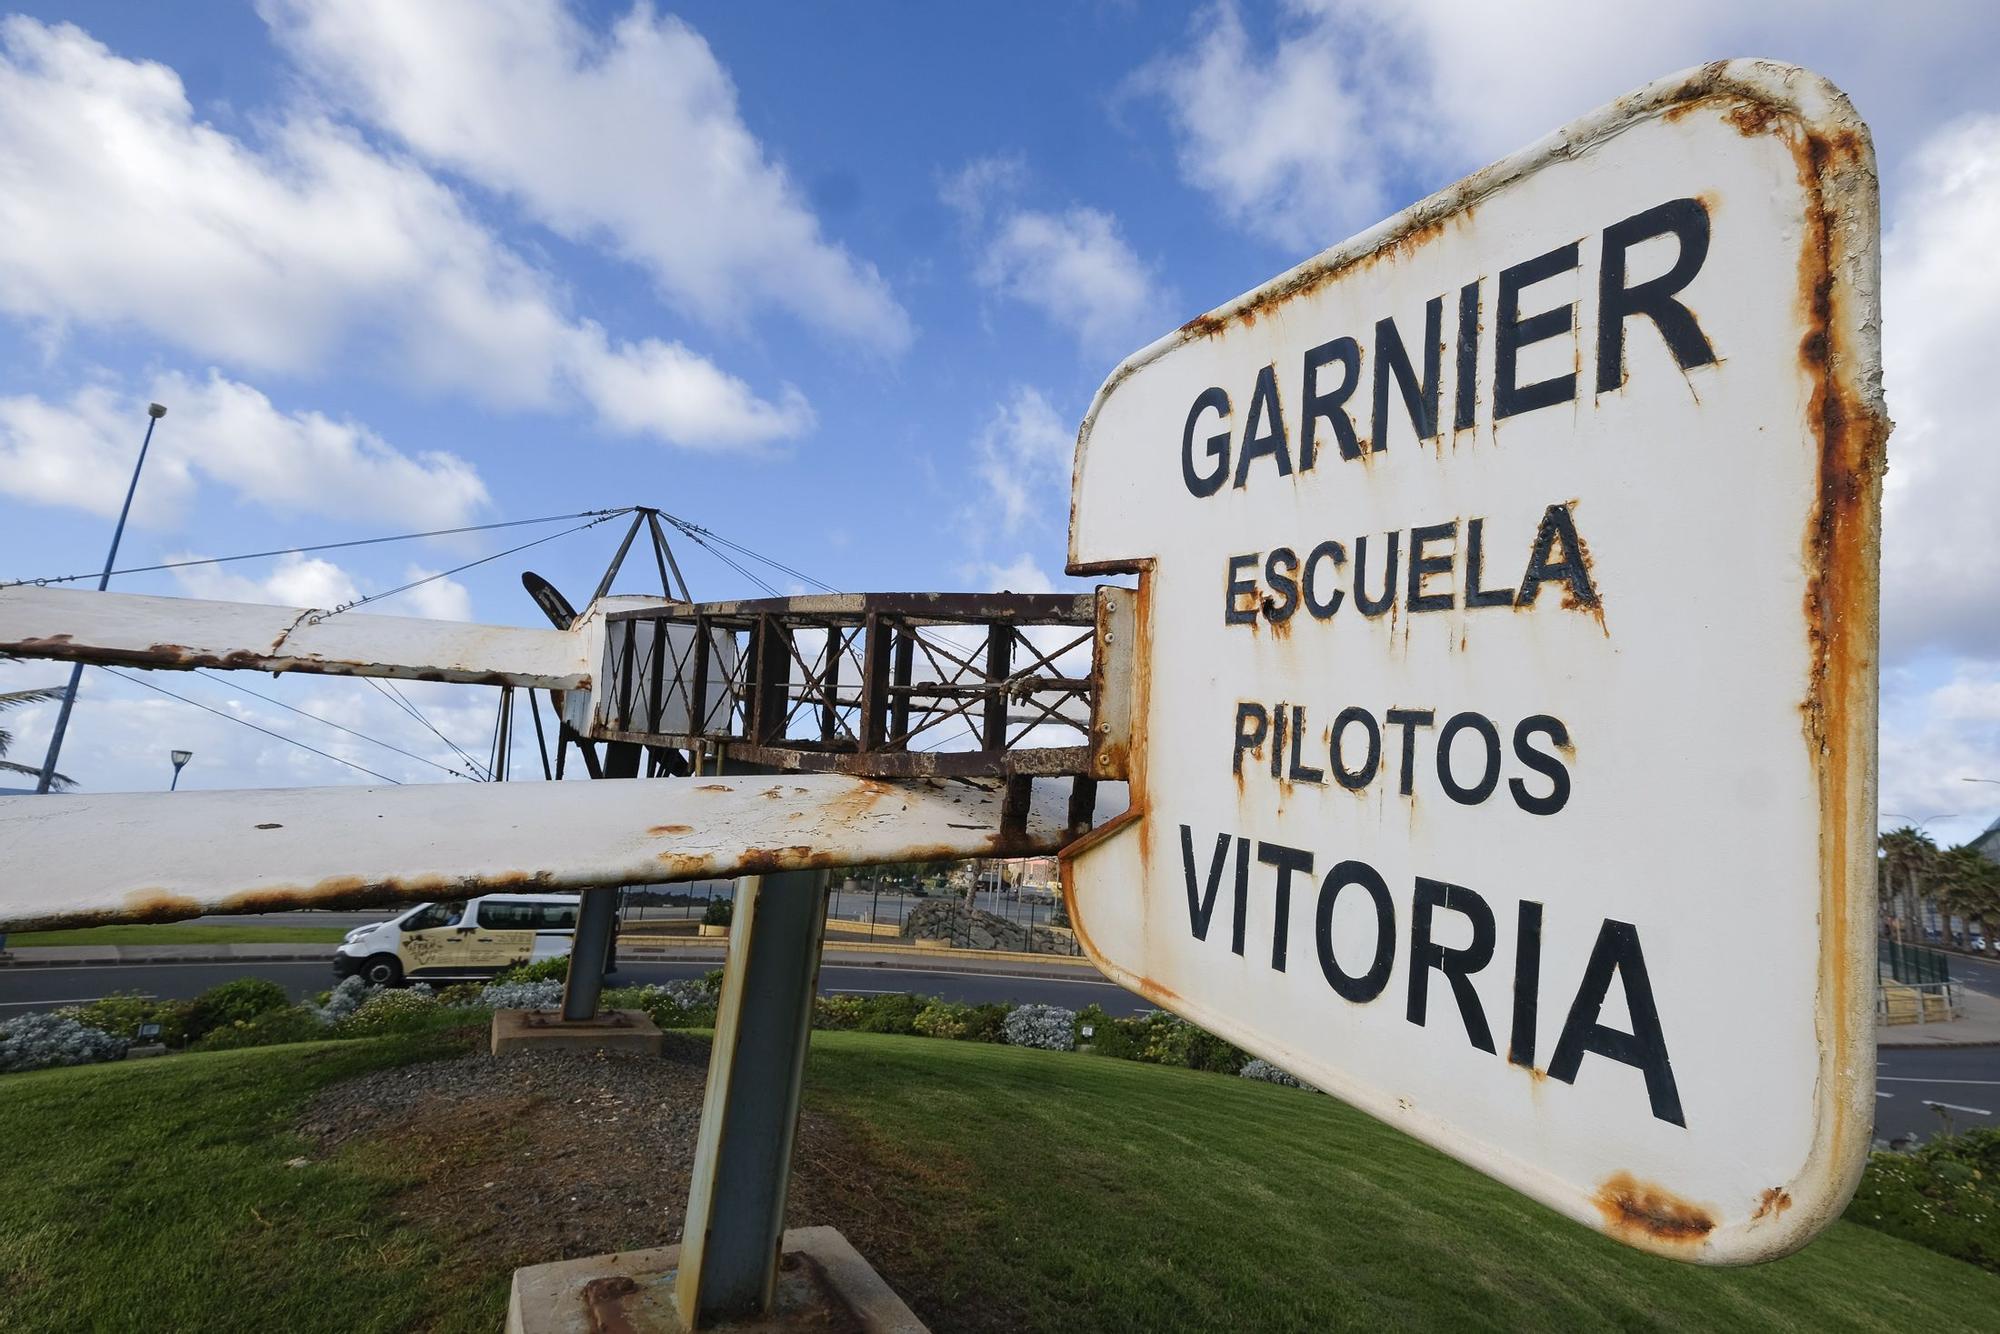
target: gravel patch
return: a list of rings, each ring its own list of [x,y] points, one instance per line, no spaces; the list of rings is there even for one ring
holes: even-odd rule
[[[507,1266],[673,1243],[680,1235],[706,1078],[708,1043],[672,1034],[661,1059],[563,1053],[527,1053],[496,1060],[485,1053],[379,1071],[323,1089],[301,1117],[300,1130],[320,1151],[408,1182],[396,1201],[397,1213],[433,1228],[454,1246],[471,1246]]]

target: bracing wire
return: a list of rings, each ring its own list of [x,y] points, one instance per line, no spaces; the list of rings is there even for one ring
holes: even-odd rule
[[[410,590],[423,585],[592,527],[631,511],[627,509],[604,512],[582,524],[505,549],[423,577],[385,591],[364,596],[323,611],[316,611],[305,618],[307,624],[318,624],[333,616]]]
[[[477,781],[474,776],[374,737],[325,717],[297,707],[206,670],[198,670],[198,674],[214,680],[232,690],[247,694],[301,716],[331,727],[457,777]]]
[[[370,538],[341,541],[218,557],[197,558],[115,570],[110,573],[116,576],[243,561],[290,554],[299,554],[509,528],[581,518],[608,518],[631,512],[631,507],[613,510],[587,510],[573,513]],[[43,586],[101,577],[101,570],[88,573],[0,582],[0,588],[26,585]]]
[[[371,677],[362,677],[366,682],[391,702],[435,735],[451,750],[475,770],[475,781],[490,781],[490,774],[466,751],[434,725],[429,719],[390,682],[385,683]]]
[[[393,785],[402,785],[401,781],[288,736],[174,692],[130,674],[110,667],[102,667],[101,670],[224,719],[249,728],[265,735],[385,781]]]

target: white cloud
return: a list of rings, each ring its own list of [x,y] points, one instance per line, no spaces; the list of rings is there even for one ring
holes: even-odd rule
[[[614,343],[596,326],[563,313],[553,282],[496,240],[447,189],[410,162],[379,154],[352,131],[304,110],[276,120],[255,147],[198,119],[175,72],[160,64],[122,59],[78,28],[13,16],[0,28],[0,311],[47,324],[139,330],[229,365],[293,372],[318,370],[339,350],[371,355],[384,371],[501,407],[553,409],[581,398],[610,428],[686,444],[764,441],[802,428],[796,402],[772,407],[742,389],[733,399],[741,413],[717,422],[713,398],[686,412],[676,393],[698,356],[671,342]],[[640,413],[612,392],[640,380],[651,411]]]
[[[1108,356],[1131,350],[1130,343],[1162,333],[1168,301],[1153,270],[1127,245],[1112,214],[1082,205],[1055,212],[1022,207],[1016,202],[1030,179],[1020,157],[995,157],[973,161],[941,185],[940,197],[962,217],[978,259],[974,273],[980,285],[1031,307],[1074,336],[1085,352]]]
[[[1200,17],[1184,52],[1158,60],[1135,76],[1131,87],[1161,100],[1176,133],[1179,170],[1185,181],[1213,197],[1237,226],[1276,245],[1309,252],[1321,251],[1386,211],[1388,175],[1395,166],[1434,159],[1437,149],[1419,129],[1423,98],[1402,64],[1402,52],[1373,9],[1346,12],[1294,3],[1274,44],[1253,43],[1234,4],[1220,4]]]
[[[167,523],[187,504],[199,477],[277,512],[404,522],[421,528],[463,524],[489,502],[486,488],[473,464],[446,452],[401,453],[363,425],[310,411],[282,412],[261,392],[212,370],[202,381],[171,373],[154,380],[149,397],[170,409],[156,430],[134,512],[141,523]],[[0,398],[0,490],[37,503],[67,505],[105,516],[117,513],[145,426],[145,398],[95,383],[57,404],[32,396]]]
[[[2000,342],[2000,204],[2000,116],[1986,116],[1945,127],[1923,148],[1893,213],[1883,252],[1884,386],[1897,427],[1891,440],[1884,501],[1883,630],[1886,652],[1892,656],[1928,647],[2000,660],[2000,562],[1992,558],[1993,536],[2000,528],[2000,451],[1988,421],[1991,350]]]
[[[263,579],[247,576],[220,565],[192,565],[172,570],[175,581],[188,596],[202,599],[295,607],[328,608],[356,600],[362,594],[353,577],[338,564],[321,558],[288,553],[277,558],[276,566]],[[174,552],[166,558],[169,563],[207,559],[207,552]]]
[[[968,531],[983,532],[997,516],[999,532],[1010,536],[1032,522],[1045,528],[1052,520],[1058,528],[1066,523],[1069,472],[1076,436],[1037,389],[1017,386],[1009,400],[997,406],[977,439],[975,470],[986,491],[986,503],[967,515]]]
[[[734,85],[703,38],[684,22],[638,4],[601,37],[573,18],[559,0],[409,4],[396,0],[267,0],[261,8],[280,42],[353,111],[399,137],[421,156],[515,199],[540,222],[571,240],[607,245],[649,273],[663,296],[713,324],[739,327],[746,304],[774,307],[881,350],[900,351],[911,338],[907,317],[875,270],[827,239],[782,167],[773,161],[742,118]]]
[[[394,603],[385,602],[378,610],[391,614],[463,622],[474,620],[469,590],[462,584],[449,578],[434,578],[439,572],[412,564],[404,570],[404,581],[428,580],[398,596]]]

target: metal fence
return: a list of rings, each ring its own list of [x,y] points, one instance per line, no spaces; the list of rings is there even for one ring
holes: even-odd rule
[[[1894,981],[1914,986],[1950,983],[1949,960],[1942,952],[1885,939],[1878,939],[1878,963]]]
[[[920,892],[865,879],[834,882],[828,901],[828,940],[851,945],[873,937],[887,944],[909,945],[919,940],[940,941],[952,948],[1071,955],[1077,953],[1058,891],[1030,889],[980,890],[969,903],[962,888]],[[716,880],[631,888],[620,916],[626,929],[641,933],[673,923],[702,920],[713,903],[729,903],[734,890],[731,881]],[[910,932],[910,917],[925,905],[971,906],[973,913],[932,911],[933,923]]]

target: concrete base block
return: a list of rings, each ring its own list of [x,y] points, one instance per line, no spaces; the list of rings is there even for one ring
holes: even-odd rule
[[[638,1010],[608,1010],[590,1021],[564,1022],[556,1012],[502,1010],[494,1012],[491,1030],[491,1053],[496,1057],[525,1051],[604,1052],[658,1057],[663,1049],[663,1034],[649,1016]]]
[[[625,1334],[685,1334],[673,1298],[680,1247],[673,1246],[525,1267],[513,1273],[506,1334],[592,1334],[615,1330]],[[746,1334],[928,1334],[925,1326],[838,1231],[830,1226],[787,1230],[783,1238],[776,1311],[772,1315],[710,1326],[713,1331]]]

